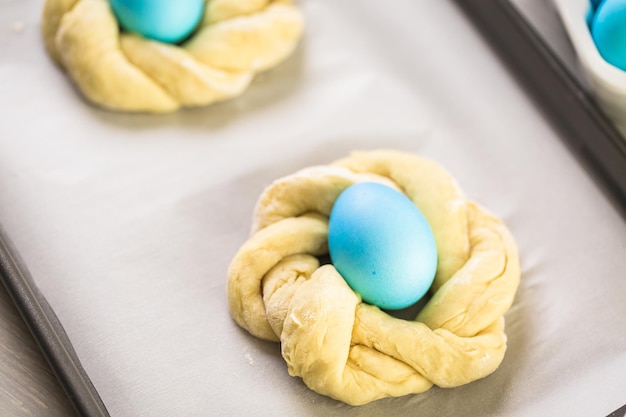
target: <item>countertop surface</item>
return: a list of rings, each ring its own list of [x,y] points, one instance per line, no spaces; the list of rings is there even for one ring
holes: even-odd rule
[[[32,416],[53,417],[75,417],[76,413],[34,340],[7,292],[4,286],[0,285],[0,415],[7,417],[28,417]]]

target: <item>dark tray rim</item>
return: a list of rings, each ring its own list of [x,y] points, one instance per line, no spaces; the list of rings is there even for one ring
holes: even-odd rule
[[[25,264],[0,223],[0,278],[42,352],[48,362],[79,416],[84,417],[110,417],[100,397],[80,362],[62,325],[44,296],[37,287]]]

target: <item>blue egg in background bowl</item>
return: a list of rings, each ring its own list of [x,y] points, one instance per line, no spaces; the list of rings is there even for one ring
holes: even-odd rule
[[[188,37],[196,28],[202,19],[204,12],[204,0],[110,0],[111,7],[121,27],[126,31],[136,33],[144,37],[166,43],[177,43]]]
[[[614,55],[624,54],[623,48],[619,46],[620,42],[626,49],[626,40],[620,41],[618,34],[610,35],[606,39],[598,41],[604,45],[597,45],[598,40],[610,32],[610,28],[615,25],[623,32],[626,28],[626,12],[619,11],[622,7],[624,0],[552,0],[573,47],[584,78],[584,85],[593,94],[602,110],[611,120],[619,131],[626,137],[626,71],[618,67],[618,59],[611,63],[601,54],[600,49],[607,56],[606,47],[613,50]],[[606,20],[607,15],[611,16]]]
[[[421,212],[407,196],[385,185],[366,182],[350,186],[338,197],[332,209],[329,221],[328,240],[330,256],[332,263],[348,284],[366,302],[387,310],[399,310],[413,305],[426,294],[433,282],[437,267],[437,252],[435,240],[429,224]]]
[[[601,56],[609,63],[622,70],[626,70],[626,0],[603,0],[590,8],[593,12],[591,17],[590,28],[593,40]]]

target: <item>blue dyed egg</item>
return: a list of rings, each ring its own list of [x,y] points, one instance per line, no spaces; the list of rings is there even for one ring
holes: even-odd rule
[[[329,220],[328,240],[330,256],[334,266],[353,290],[359,294],[365,302],[390,310],[402,309],[413,304],[425,295],[434,280],[437,264],[437,253],[435,241],[431,228],[421,212],[405,195],[386,186],[375,183],[360,183],[349,187],[339,196],[334,205]]]
[[[604,0],[599,4],[595,13],[592,18],[591,27],[591,31],[593,39],[600,54],[607,62],[623,70],[626,70],[626,0]]]
[[[590,7],[587,12],[586,15],[586,19],[587,25],[591,28],[592,24],[592,21],[596,11],[602,0],[590,0]]]
[[[590,0],[592,10],[596,10],[597,8],[603,0]]]
[[[184,39],[192,33],[202,18],[204,10],[204,0],[111,0],[111,7],[119,23],[125,30],[137,33],[145,37],[167,43],[175,43]]]

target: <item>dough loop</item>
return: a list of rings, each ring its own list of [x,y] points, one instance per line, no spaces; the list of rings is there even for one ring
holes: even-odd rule
[[[123,111],[160,113],[174,111],[183,106],[201,106],[235,97],[243,93],[250,83],[255,73],[271,68],[292,53],[302,33],[303,23],[301,14],[289,0],[207,0],[204,17],[195,33],[180,46],[162,43],[120,31],[108,0],[46,0],[43,12],[42,33],[46,48],[53,59],[66,70],[87,99],[105,108]]]
[[[383,397],[398,396],[426,391],[434,384],[443,387],[455,387],[489,375],[502,361],[506,347],[503,316],[512,304],[520,277],[520,267],[516,246],[510,233],[501,221],[464,197],[452,178],[437,164],[410,154],[382,150],[356,153],[331,165],[309,168],[276,181],[265,190],[258,201],[251,236],[234,257],[228,272],[228,296],[231,313],[236,322],[256,337],[281,343],[281,351],[291,375],[300,377],[313,390],[352,405],[360,405]],[[377,181],[397,186],[420,208],[433,229],[440,259],[431,298],[412,322],[395,318],[375,307],[361,302],[332,265],[319,265],[318,257],[327,253],[327,231],[328,217],[336,198],[347,186],[360,181]]]

